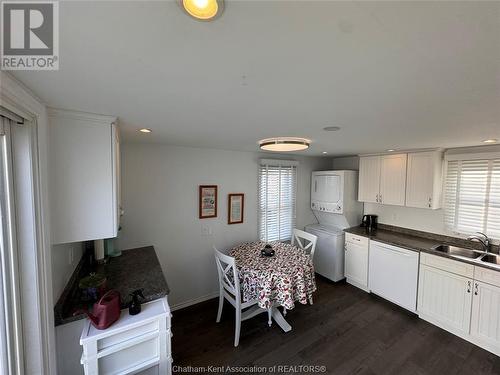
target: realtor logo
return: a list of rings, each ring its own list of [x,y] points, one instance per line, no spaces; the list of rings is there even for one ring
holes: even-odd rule
[[[1,70],[58,70],[59,64],[58,5],[58,1],[39,1],[35,2],[21,1],[2,1],[1,8],[2,35],[1,42]]]

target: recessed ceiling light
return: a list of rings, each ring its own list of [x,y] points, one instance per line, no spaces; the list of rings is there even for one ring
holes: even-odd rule
[[[326,126],[328,127],[324,127],[323,130],[326,131],[337,131],[341,129],[340,127],[336,126]]]
[[[482,141],[484,143],[496,143],[499,141],[496,139],[487,139]]]
[[[392,149],[387,149],[387,152],[393,152],[396,150]]]
[[[224,6],[223,0],[181,0],[181,4],[184,9],[188,14],[194,18],[199,20],[208,21],[213,19],[221,14]]]
[[[151,133],[152,131],[151,129],[147,128],[142,128],[138,130],[142,133]]]
[[[264,139],[259,141],[259,145],[262,150],[279,152],[300,151],[308,149],[311,141],[308,139],[303,138],[283,137],[273,138]]]
[[[324,151],[321,153],[324,155],[328,154],[328,152]]]

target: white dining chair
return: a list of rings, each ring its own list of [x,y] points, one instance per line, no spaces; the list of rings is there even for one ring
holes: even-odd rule
[[[312,261],[313,261],[316,244],[317,240],[317,236],[307,232],[297,229],[293,229],[293,235],[291,244],[300,248],[310,255]]]
[[[240,284],[237,270],[234,258],[224,254],[218,250],[215,246],[213,246],[218,273],[219,285],[219,304],[216,322],[220,323],[224,303],[224,299],[228,300],[234,307],[236,311],[235,333],[234,346],[237,347],[239,343],[241,322],[254,316],[252,315],[242,318],[242,311],[247,308],[257,304],[257,300],[242,302]]]

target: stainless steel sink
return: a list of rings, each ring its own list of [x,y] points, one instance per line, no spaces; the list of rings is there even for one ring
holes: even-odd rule
[[[500,265],[500,256],[493,254],[486,254],[480,259],[482,263],[483,262],[492,264],[496,265]]]
[[[471,259],[476,259],[484,255],[484,252],[479,251],[475,250],[462,248],[449,245],[440,244],[435,246],[430,249],[440,252],[445,253],[451,256],[464,258]]]

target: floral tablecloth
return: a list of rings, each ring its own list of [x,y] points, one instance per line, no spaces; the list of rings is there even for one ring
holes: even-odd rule
[[[294,308],[295,302],[305,304],[312,303],[312,294],[316,291],[316,287],[313,264],[309,255],[303,250],[289,244],[278,242],[271,242],[276,255],[269,257],[261,256],[261,250],[265,247],[266,242],[251,242],[242,244],[230,250],[230,255],[234,257],[238,268],[242,290],[242,298],[244,302],[257,299],[259,307],[267,309],[272,306],[282,306],[289,310]]]

